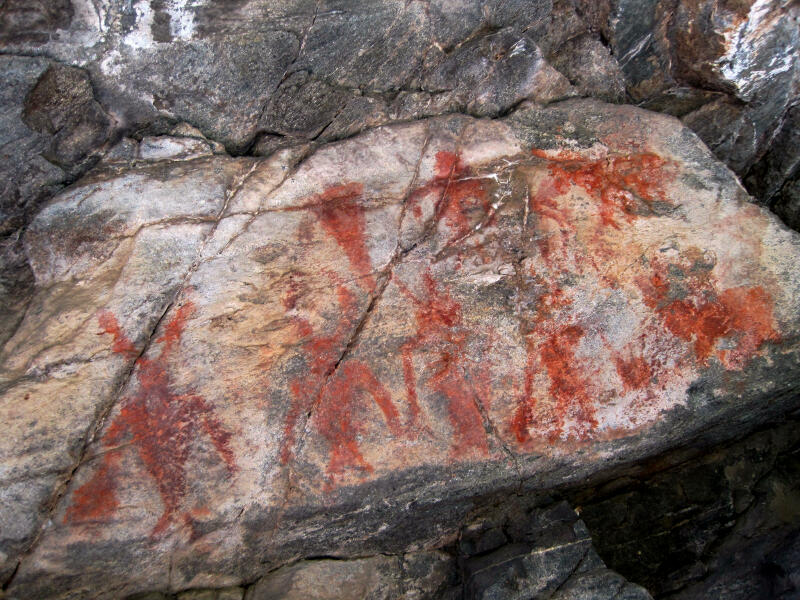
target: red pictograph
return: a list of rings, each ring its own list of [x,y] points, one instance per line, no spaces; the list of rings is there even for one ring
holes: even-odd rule
[[[488,455],[488,443],[481,413],[477,406],[477,402],[486,403],[488,399],[479,395],[487,390],[485,370],[472,369],[464,355],[468,336],[462,322],[462,307],[447,291],[440,289],[429,270],[422,274],[422,294],[418,295],[401,283],[400,288],[413,304],[415,312],[416,334],[404,343],[401,350],[407,398],[413,417],[417,418],[420,413],[417,389],[418,381],[414,365],[414,354],[420,352],[437,358],[425,365],[424,371],[429,373],[425,384],[443,396],[448,404],[447,408],[453,432],[452,456],[460,459]]]
[[[122,407],[102,437],[103,452],[100,465],[90,480],[76,490],[66,514],[67,522],[82,522],[108,519],[118,507],[117,482],[120,472],[121,453],[128,444],[136,449],[139,459],[157,487],[163,504],[163,511],[151,534],[155,536],[165,531],[182,509],[187,492],[186,464],[192,447],[201,435],[207,435],[231,474],[237,470],[231,443],[231,434],[216,416],[212,406],[199,395],[192,393],[178,394],[173,390],[169,365],[180,339],[187,320],[194,310],[193,303],[187,302],[177,310],[156,342],[161,344],[160,354],[152,359],[141,357],[135,362],[135,374],[139,384],[136,392],[123,400]],[[113,336],[112,351],[133,359],[138,353],[134,345],[122,331],[115,316],[109,312],[101,312],[98,318],[102,333]]]

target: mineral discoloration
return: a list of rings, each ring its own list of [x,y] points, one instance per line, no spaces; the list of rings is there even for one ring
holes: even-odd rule
[[[277,563],[293,556],[350,552],[352,540],[371,539],[397,547],[444,542],[475,495],[498,484],[548,486],[564,481],[564,472],[590,474],[605,468],[606,460],[632,460],[670,445],[660,432],[682,413],[723,426],[743,408],[760,402],[774,383],[748,380],[750,365],[793,364],[797,284],[785,274],[800,254],[800,243],[789,232],[739,201],[736,183],[725,178],[675,122],[630,109],[576,102],[551,110],[531,109],[526,126],[451,118],[383,130],[322,150],[281,182],[252,177],[229,204],[240,210],[216,220],[210,242],[180,284],[185,288],[148,345],[132,333],[121,312],[100,305],[89,320],[100,325],[103,351],[133,367],[132,375],[86,455],[55,512],[58,517],[20,569],[12,588],[37,594],[57,570],[70,569],[76,585],[91,585],[112,573],[126,589],[137,589],[137,574],[116,567],[74,570],[64,558],[78,547],[88,552],[96,538],[118,546],[123,557],[132,538],[160,565],[177,556],[170,584],[175,590],[218,580],[234,584],[258,576],[251,566],[232,567],[225,557],[245,551]],[[730,401],[722,410],[688,398],[692,384],[709,373],[735,373],[735,389],[718,377],[713,393]],[[405,527],[416,499],[433,508],[445,496],[463,504],[438,524]],[[103,232],[83,241],[82,270],[70,270],[63,251],[76,241],[62,241],[47,260],[78,279],[102,253],[92,253]],[[532,123],[558,146],[547,151],[530,144]],[[87,206],[80,196],[64,196],[61,214],[78,214]],[[70,318],[57,296],[50,313]],[[572,121],[583,123],[574,140],[567,137]],[[682,430],[702,436],[692,417]],[[140,267],[116,277],[147,277]],[[101,289],[106,280],[84,284]],[[202,170],[217,159],[202,159]]]

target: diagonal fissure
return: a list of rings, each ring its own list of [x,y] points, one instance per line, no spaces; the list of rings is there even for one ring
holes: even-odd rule
[[[149,350],[162,323],[183,292],[189,280],[200,264],[200,258],[206,245],[214,234],[228,206],[256,170],[257,162],[226,191],[222,207],[218,212],[213,225],[198,245],[193,261],[153,325],[147,333],[145,341],[140,350],[131,361],[122,375],[118,384],[97,412],[95,417],[87,428],[79,443],[80,447],[75,460],[44,506],[42,512],[45,516],[30,543],[22,553],[13,572],[2,585],[2,590],[8,589],[13,583],[25,559],[31,555],[42,538],[47,524],[52,519],[66,494],[75,475],[85,460],[89,447],[95,442],[109,415],[117,404],[135,372],[137,363]]]

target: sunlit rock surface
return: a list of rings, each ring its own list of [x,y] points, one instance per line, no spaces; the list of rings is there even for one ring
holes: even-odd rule
[[[2,553],[11,598],[118,598],[137,591],[236,586],[296,558],[411,551],[449,543],[479,496],[561,486],[687,443],[729,438],[793,407],[797,390],[800,239],[768,212],[751,204],[729,171],[677,120],[638,109],[573,99],[546,109],[530,108],[499,122],[455,116],[381,128],[312,153],[282,151],[267,159],[185,156],[186,147],[162,138],[152,161],[109,163],[58,197],[38,215],[23,239],[36,281],[35,297],[2,354]]]

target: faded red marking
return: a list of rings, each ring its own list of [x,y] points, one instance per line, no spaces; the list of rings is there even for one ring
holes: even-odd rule
[[[186,320],[194,311],[194,306],[192,302],[186,302],[183,306],[179,307],[175,314],[165,327],[164,334],[156,340],[164,344],[158,359],[162,360],[171,352],[179,341],[186,324]]]
[[[102,311],[98,316],[98,322],[103,331],[97,334],[100,335],[109,334],[113,336],[113,341],[111,349],[115,353],[122,354],[130,358],[134,358],[139,354],[132,342],[123,333],[116,319],[112,313],[107,311]]]
[[[613,358],[615,365],[616,371],[623,383],[625,392],[644,388],[650,383],[653,373],[650,362],[641,356],[624,356],[619,353],[614,353]]]
[[[645,303],[660,316],[665,326],[673,335],[692,344],[694,353],[701,364],[707,365],[710,357],[715,354],[728,369],[741,368],[766,341],[778,341],[780,337],[774,326],[772,297],[760,286],[743,286],[718,291],[705,272],[683,262],[670,266],[683,277],[674,281],[669,278],[667,265],[655,264],[653,273],[649,279],[639,279],[638,284],[643,293]],[[732,349],[717,349],[717,343],[723,338],[731,338],[736,347]],[[670,298],[673,288],[680,288],[682,298],[674,300]],[[691,261],[696,259],[690,251],[686,258]]]
[[[408,204],[417,220],[422,217],[420,203],[423,198],[429,195],[435,195],[434,217],[436,221],[444,220],[451,233],[447,242],[459,239],[470,232],[472,225],[469,219],[471,213],[479,209],[484,215],[489,214],[491,205],[487,188],[468,166],[464,164],[457,154],[446,151],[441,151],[436,154],[434,177],[426,184],[413,191],[409,196]]]
[[[488,403],[488,398],[478,397],[482,390],[488,390],[485,371],[470,373],[470,378],[478,381],[478,385],[470,386],[464,373],[469,371],[463,359],[466,342],[466,335],[462,328],[461,306],[445,291],[440,291],[430,272],[426,271],[423,275],[424,298],[419,298],[404,286],[400,285],[401,290],[410,298],[416,307],[415,316],[417,328],[416,335],[405,342],[401,349],[408,402],[414,416],[419,415],[416,378],[413,363],[413,352],[428,349],[439,356],[429,366],[434,370],[428,382],[432,389],[442,394],[448,401],[448,411],[454,434],[454,440],[451,452],[454,457],[460,459],[475,455],[488,456],[488,442],[481,414],[475,402]]]
[[[297,317],[293,321],[298,334],[305,339],[302,346],[308,364],[309,372],[289,383],[292,400],[284,427],[284,438],[278,456],[284,465],[292,458],[296,441],[296,428],[301,414],[310,412],[317,407],[313,422],[322,436],[328,441],[331,451],[327,472],[331,483],[343,474],[346,469],[355,468],[371,473],[374,468],[366,462],[359,448],[357,438],[365,426],[355,415],[359,401],[369,396],[382,412],[391,433],[397,437],[406,433],[400,422],[399,414],[388,393],[367,364],[353,359],[345,361],[337,366],[342,352],[356,324],[357,304],[354,294],[343,285],[338,285],[337,290],[338,305],[342,316],[331,336],[315,335],[309,322]]]
[[[371,291],[375,285],[372,264],[366,244],[366,219],[363,204],[363,184],[351,182],[330,187],[323,192],[312,197],[308,205],[319,218],[322,225],[326,232],[333,237],[344,252],[357,275],[363,278],[367,290]]]
[[[185,525],[189,532],[189,542],[191,543],[195,542],[202,537],[202,533],[201,528],[197,526],[201,523],[203,518],[207,518],[212,515],[211,511],[203,507],[196,507],[184,513],[183,518],[184,525]]]
[[[187,491],[186,464],[194,441],[203,431],[209,438],[231,474],[238,470],[230,444],[231,436],[214,414],[213,408],[201,397],[192,393],[179,395],[173,392],[168,366],[169,356],[178,344],[187,319],[194,310],[193,304],[188,302],[179,308],[164,329],[164,334],[156,341],[162,343],[161,351],[156,359],[138,358],[135,372],[140,387],[135,394],[125,399],[121,409],[102,438],[102,444],[106,448],[101,465],[90,480],[75,491],[65,519],[70,522],[86,521],[110,516],[117,507],[116,493],[117,447],[126,442],[136,448],[140,459],[155,482],[164,506],[162,514],[151,535],[157,535],[165,530],[178,513]],[[114,335],[112,350],[130,356],[134,354],[134,346],[122,332],[113,314],[105,311],[97,317],[104,332]]]
[[[524,372],[524,381],[523,396],[518,399],[517,407],[511,420],[510,429],[519,443],[525,443],[531,439],[529,428],[534,424],[534,412],[537,407],[538,403],[533,387],[534,378],[539,366],[541,349],[538,342],[541,328],[548,322],[555,322],[557,312],[569,306],[573,302],[563,291],[552,284],[547,292],[539,298],[535,315],[527,324],[525,335],[527,357]]]
[[[573,416],[581,426],[580,438],[598,425],[596,418],[588,381],[581,369],[576,368],[575,349],[585,332],[580,325],[569,325],[559,329],[557,333],[548,337],[542,347],[540,357],[547,370],[550,381],[550,392],[556,401],[554,422],[550,429],[550,440],[554,441],[561,435],[566,417]]]
[[[337,323],[334,332],[328,336],[314,335],[312,325],[306,320],[295,316],[293,323],[299,335],[306,340],[302,344],[303,352],[308,362],[309,373],[295,379],[290,384],[290,389],[293,399],[288,412],[284,426],[284,436],[279,453],[279,458],[282,464],[286,464],[292,457],[295,443],[295,429],[300,416],[304,412],[310,412],[313,406],[317,403],[326,379],[333,370],[345,345],[351,331],[355,324],[357,304],[355,295],[343,285],[338,285],[337,290],[337,297],[342,316]]]
[[[372,473],[373,469],[366,461],[360,451],[356,437],[362,432],[364,425],[353,413],[358,401],[363,396],[370,396],[379,407],[392,434],[400,438],[405,432],[400,423],[399,415],[388,393],[367,365],[357,360],[350,360],[341,365],[325,388],[316,421],[320,433],[328,440],[331,450],[328,468],[329,478],[333,481],[347,469],[355,467]]]
[[[565,261],[567,257],[568,236],[575,234],[575,227],[570,218],[569,212],[564,208],[559,206],[556,198],[567,192],[567,187],[564,182],[550,176],[542,181],[535,192],[530,195],[528,200],[531,211],[542,219],[548,219],[552,221],[558,226],[560,234],[557,239],[549,235],[542,235],[537,238],[536,243],[543,258],[547,264],[552,266],[553,255],[556,245],[556,240],[560,244],[561,250],[560,260]]]
[[[289,273],[289,282],[286,290],[281,298],[281,302],[285,310],[291,310],[295,308],[304,290],[303,289],[302,280],[298,274],[294,271]]]
[[[578,325],[568,325],[560,328],[536,347],[536,358],[533,348],[529,348],[525,397],[520,400],[509,427],[519,443],[524,443],[530,440],[529,428],[533,425],[547,433],[550,441],[554,442],[562,435],[567,418],[573,418],[578,424],[577,437],[582,438],[598,426],[589,381],[575,356],[576,347],[584,335],[584,329]],[[530,383],[530,373],[535,360],[539,361],[545,368],[550,381],[549,392],[555,402],[554,411],[547,411],[537,402]]]
[[[726,308],[730,315],[730,329],[737,337],[736,348],[731,350],[724,349],[720,351],[721,360],[727,365],[736,368],[742,367],[766,341],[780,342],[780,335],[774,326],[773,308],[774,304],[770,295],[761,286],[728,288],[721,293],[721,302]]]
[[[665,189],[666,184],[674,175],[671,163],[652,153],[640,153],[623,156],[612,156],[594,160],[571,151],[550,152],[534,149],[531,154],[548,161],[547,173],[529,195],[528,208],[545,223],[535,241],[543,260],[556,276],[576,274],[594,274],[611,287],[617,286],[615,277],[602,268],[607,251],[601,236],[605,227],[619,229],[621,220],[633,221],[643,206],[653,212],[655,202],[669,202]],[[520,444],[531,441],[531,429],[545,432],[552,442],[563,434],[567,418],[575,423],[575,435],[580,438],[589,434],[598,425],[589,380],[574,353],[584,331],[566,317],[559,319],[556,313],[571,304],[563,291],[551,285],[539,302],[535,316],[525,325],[527,359],[524,375],[524,389],[508,427]],[[576,240],[578,229],[570,200],[562,201],[573,186],[580,187],[597,202],[599,225],[581,244]],[[625,389],[638,389],[649,381],[652,375],[648,357],[616,356],[615,365]],[[534,376],[545,370],[549,381],[549,394],[554,403],[552,409],[539,401],[533,388]],[[575,248],[578,253],[570,259],[570,248]]]
[[[600,217],[603,225],[619,229],[618,214],[631,223],[636,217],[637,206],[640,201],[652,209],[652,204],[657,201],[669,202],[664,188],[667,181],[673,177],[668,161],[653,153],[640,153],[621,156],[612,156],[597,160],[590,160],[577,156],[573,153],[552,155],[534,148],[532,154],[549,161],[548,168],[552,181],[551,185],[560,193],[564,193],[570,185],[576,185],[584,189],[589,195],[600,203]]]
[[[91,479],[73,493],[72,502],[66,511],[65,522],[94,521],[106,520],[111,517],[119,505],[115,492],[117,471],[117,459],[110,455],[109,458],[105,458]]]

